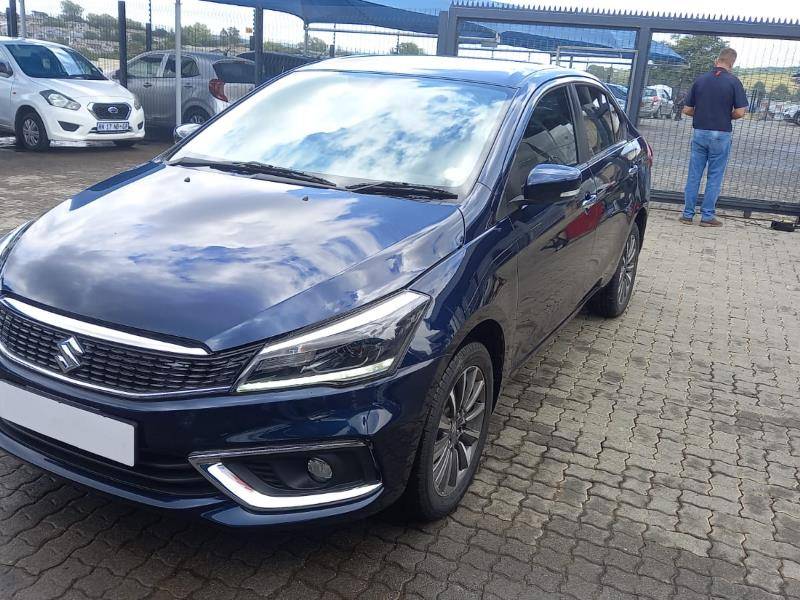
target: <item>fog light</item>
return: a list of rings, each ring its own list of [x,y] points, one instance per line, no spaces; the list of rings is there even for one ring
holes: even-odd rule
[[[333,476],[333,472],[329,463],[322,459],[317,457],[313,457],[307,461],[307,470],[312,479],[313,479],[319,483],[327,483]]]

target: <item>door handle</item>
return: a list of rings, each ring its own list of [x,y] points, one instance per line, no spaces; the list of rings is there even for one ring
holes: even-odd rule
[[[634,165],[628,170],[628,174],[631,178],[632,177],[637,175],[639,171],[639,167],[638,165]]]
[[[189,83],[184,83],[183,86],[185,88],[192,88],[193,86],[193,84]]]
[[[148,88],[152,87],[153,84],[149,82],[142,83],[144,88]]]
[[[582,201],[580,206],[584,210],[588,212],[591,207],[597,203],[599,198],[597,194],[588,194]]]

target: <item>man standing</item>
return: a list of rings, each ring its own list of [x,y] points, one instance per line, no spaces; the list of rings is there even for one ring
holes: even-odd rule
[[[685,102],[684,114],[693,117],[693,133],[689,169],[685,191],[685,209],[679,221],[686,224],[693,222],[700,185],[703,174],[707,167],[707,181],[701,211],[701,226],[718,227],[723,224],[714,214],[729,156],[732,142],[732,121],[744,117],[748,103],[744,88],[740,80],[731,73],[737,57],[736,51],[731,48],[725,48],[721,52],[712,70],[698,77],[693,84]]]

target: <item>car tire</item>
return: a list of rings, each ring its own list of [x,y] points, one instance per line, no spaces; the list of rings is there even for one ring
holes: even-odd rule
[[[795,123],[793,124],[800,126],[800,111],[798,111],[794,116],[793,122]]]
[[[430,411],[423,430],[418,451],[405,494],[406,507],[414,517],[428,521],[443,518],[457,507],[473,480],[487,436],[492,407],[494,388],[492,360],[485,346],[475,341],[462,347],[451,360],[441,377],[429,390],[427,401]]]
[[[187,110],[184,114],[182,119],[182,123],[189,123],[202,124],[209,120],[210,116],[204,109],[195,107]]]
[[[113,142],[115,146],[119,147],[120,148],[132,148],[138,142],[134,140],[119,140]]]
[[[596,315],[607,318],[615,318],[620,316],[625,312],[633,294],[637,270],[641,238],[638,226],[634,225],[629,233],[617,267],[609,283],[598,291],[589,302],[589,309]]]
[[[50,141],[43,123],[38,114],[34,111],[30,110],[22,115],[19,120],[17,125],[16,132],[17,145],[22,148],[31,151],[41,152],[50,148]]]

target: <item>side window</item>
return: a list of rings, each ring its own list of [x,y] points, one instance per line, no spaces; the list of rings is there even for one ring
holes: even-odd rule
[[[541,98],[534,109],[514,158],[505,191],[505,197],[508,202],[520,195],[531,170],[539,164],[551,164],[574,165],[578,164],[575,130],[567,87],[562,87],[547,93]]]
[[[135,60],[129,63],[128,68],[128,77],[139,78],[152,78],[157,76],[158,70],[164,55],[148,55]]]
[[[620,141],[622,137],[620,116],[606,96],[600,89],[593,86],[579,85],[576,88],[589,147],[593,156]]]
[[[196,62],[192,59],[188,58],[182,58],[182,77],[194,77],[199,75],[199,69]],[[175,78],[175,58],[171,56],[166,61],[162,77],[165,78]]]

